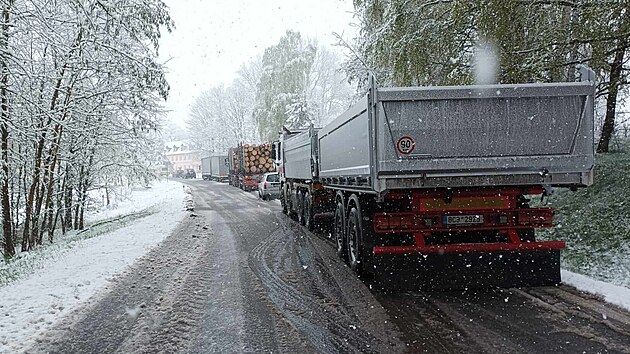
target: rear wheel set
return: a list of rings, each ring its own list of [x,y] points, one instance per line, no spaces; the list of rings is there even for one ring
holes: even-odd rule
[[[333,235],[336,247],[336,253],[342,260],[347,261],[347,246],[345,234],[346,225],[345,218],[345,212],[342,202],[337,202],[334,219],[334,224]]]
[[[348,215],[347,238],[347,245],[348,263],[351,269],[358,274],[362,274],[362,264],[363,256],[362,252],[363,240],[363,232],[360,220],[360,213],[357,208],[352,207]]]
[[[282,211],[284,214],[288,214],[289,213],[288,209],[287,200],[288,200],[286,187],[284,185],[281,190],[282,190],[280,201],[281,201]]]
[[[303,216],[302,218],[303,222],[302,224],[310,231],[312,231],[314,227],[313,218],[312,207],[313,203],[312,201],[312,197],[310,193],[306,192],[306,193],[303,198],[303,210],[302,212]]]
[[[347,200],[350,205],[347,209],[342,201],[338,201],[335,211],[334,226],[334,238],[337,255],[342,259],[347,262],[351,269],[360,276],[367,275],[367,265],[371,255],[370,243],[371,231],[371,225],[369,222],[369,217],[362,208],[362,204],[357,196],[353,195]]]

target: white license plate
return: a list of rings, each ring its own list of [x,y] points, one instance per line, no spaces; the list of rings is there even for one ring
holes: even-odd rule
[[[449,225],[460,225],[483,224],[483,215],[453,215],[449,216],[445,216],[444,224]]]

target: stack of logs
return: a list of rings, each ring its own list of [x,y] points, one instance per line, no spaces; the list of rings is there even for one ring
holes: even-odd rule
[[[275,171],[274,163],[271,157],[272,148],[272,144],[252,145],[245,144],[243,147],[243,153],[242,155],[244,159],[243,164],[245,173],[263,173]]]

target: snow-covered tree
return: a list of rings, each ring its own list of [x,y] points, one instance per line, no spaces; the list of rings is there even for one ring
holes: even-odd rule
[[[225,152],[231,147],[235,146],[240,142],[257,142],[255,127],[252,116],[255,98],[256,86],[261,74],[260,57],[250,62],[242,65],[233,83],[229,86],[217,85],[201,93],[192,104],[187,122],[189,134],[194,142],[205,152]]]
[[[309,73],[304,98],[306,102],[305,108],[308,112],[308,117],[315,126],[321,127],[331,121],[346,110],[349,106],[353,98],[354,92],[352,88],[347,81],[346,76],[341,67],[341,59],[337,53],[323,46],[319,46]]]
[[[160,101],[166,98],[168,89],[162,66],[157,62],[158,41],[161,29],[171,30],[172,24],[166,6],[160,0],[80,1],[13,0],[2,2],[2,39],[0,43],[0,98],[1,102],[0,133],[3,167],[0,183],[3,217],[3,252],[6,257],[12,256],[16,250],[11,246],[18,240],[20,229],[22,250],[26,251],[43,242],[44,232],[52,240],[56,226],[82,228],[88,192],[107,176],[125,173],[126,177],[143,178],[147,176],[146,162],[142,159],[153,131],[158,128],[161,115]]]
[[[262,59],[263,71],[257,87],[254,114],[254,118],[261,138],[268,141],[276,138],[284,125],[288,123],[293,126],[299,127],[307,124],[311,121],[306,104],[305,95],[309,75],[316,53],[316,45],[310,41],[303,39],[299,32],[287,31],[278,44],[265,49]]]
[[[440,1],[420,0],[355,0],[354,4],[361,26],[361,33],[353,47],[355,55],[346,65],[347,74],[360,86],[365,84],[364,78],[368,72],[375,74],[381,85],[444,85],[473,83],[475,78],[475,50],[481,46],[494,48],[498,67],[496,81],[502,83],[571,81],[575,79],[575,64],[589,64],[599,76],[598,95],[606,96],[606,112],[598,151],[606,152],[615,126],[614,119],[618,93],[628,82],[628,52],[630,48],[630,5],[622,1],[531,1],[509,0]]]

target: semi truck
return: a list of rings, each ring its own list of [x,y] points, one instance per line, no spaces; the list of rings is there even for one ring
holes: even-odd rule
[[[251,191],[256,190],[263,174],[267,172],[275,171],[274,157],[272,149],[272,144],[247,144],[239,143],[237,147],[230,148],[228,152],[229,170],[228,180],[229,184],[240,188],[246,191]]]
[[[208,155],[208,157],[204,157],[201,159],[202,175],[202,179],[205,180],[210,180],[210,177],[212,173],[211,163],[211,159]]]
[[[202,158],[202,178],[205,180],[209,180],[222,182],[226,182],[228,179],[228,166],[229,164],[227,155],[218,153],[212,153],[210,156]]]
[[[536,230],[553,226],[554,211],[550,207],[532,205],[532,199],[548,196],[556,188],[575,189],[592,185],[594,160],[594,73],[582,67],[580,82],[429,87],[378,87],[371,78],[369,92],[353,106],[325,127],[282,132],[279,144],[283,212],[291,215],[308,228],[312,228],[314,217],[327,214],[333,221],[331,236],[338,255],[358,274],[377,276],[383,282],[397,274],[408,274],[404,279],[426,289],[497,286],[503,287],[548,285],[560,283],[560,251],[566,246],[563,240],[541,240]]]
[[[215,153],[210,156],[211,161],[210,165],[211,167],[211,171],[210,180],[221,182],[227,182],[229,173],[228,166],[229,164],[227,155]]]

